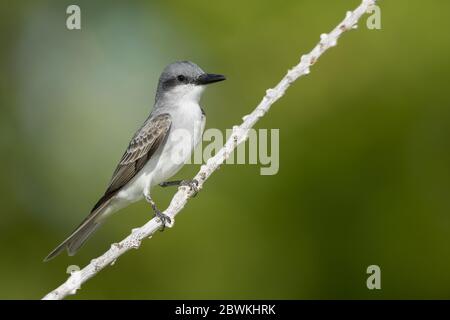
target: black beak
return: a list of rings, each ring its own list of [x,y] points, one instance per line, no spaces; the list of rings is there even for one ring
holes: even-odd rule
[[[207,73],[200,75],[197,79],[196,84],[200,85],[204,85],[213,83],[221,81],[226,80],[225,76],[224,75],[216,74],[205,74]]]

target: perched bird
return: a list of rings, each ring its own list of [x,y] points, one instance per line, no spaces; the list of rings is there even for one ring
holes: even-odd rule
[[[199,103],[205,85],[216,82],[226,80],[223,75],[205,73],[200,67],[189,61],[181,61],[170,64],[166,67],[160,76],[153,109],[148,117],[133,137],[128,147],[117,165],[105,194],[97,202],[89,214],[67,239],[58,246],[46,257],[44,261],[50,260],[66,249],[69,255],[74,255],[89,237],[104,221],[106,217],[136,201],[144,199],[150,204],[155,214],[162,221],[163,229],[166,222],[171,223],[170,218],[159,211],[149,192],[153,186],[188,185],[195,189],[197,182],[186,180],[165,182],[172,176],[179,171],[201,139],[205,124],[205,114]]]

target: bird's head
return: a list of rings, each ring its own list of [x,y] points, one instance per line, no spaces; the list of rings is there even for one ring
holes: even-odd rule
[[[182,99],[188,101],[190,100],[195,102],[199,101],[205,85],[225,80],[225,76],[218,74],[213,74],[205,73],[199,66],[192,62],[188,61],[179,61],[171,64],[166,67],[160,77],[156,97],[156,102],[160,99],[180,100]]]

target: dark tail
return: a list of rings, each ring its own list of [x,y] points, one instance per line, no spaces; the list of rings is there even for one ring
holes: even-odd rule
[[[91,213],[83,221],[75,230],[71,235],[53,250],[44,260],[44,262],[48,261],[60,254],[66,248],[69,256],[73,256],[91,235],[95,232],[102,222],[98,219],[101,214],[109,201],[105,201],[102,205],[98,206],[96,205]]]
[[[78,250],[100,225],[99,223],[92,222],[78,229],[69,237],[52,251],[44,260],[44,262],[48,261],[52,259],[58,255],[67,248],[68,255],[73,256]]]

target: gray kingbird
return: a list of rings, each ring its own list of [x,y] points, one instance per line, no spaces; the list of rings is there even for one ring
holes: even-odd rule
[[[151,187],[158,185],[165,186],[185,184],[195,189],[197,182],[186,180],[165,182],[180,170],[186,160],[190,157],[193,150],[201,140],[205,124],[205,114],[199,103],[205,85],[216,82],[226,80],[223,75],[205,73],[200,67],[189,61],[181,61],[170,64],[166,67],[160,76],[153,109],[144,123],[133,137],[115,170],[105,193],[94,206],[91,212],[73,232],[70,236],[59,245],[43,261],[48,261],[67,249],[69,255],[74,255],[77,251],[108,216],[132,203],[145,198],[150,204],[155,214],[161,221],[164,229],[166,222],[171,223],[170,218],[159,211],[150,194]],[[185,139],[179,139],[180,131]]]

